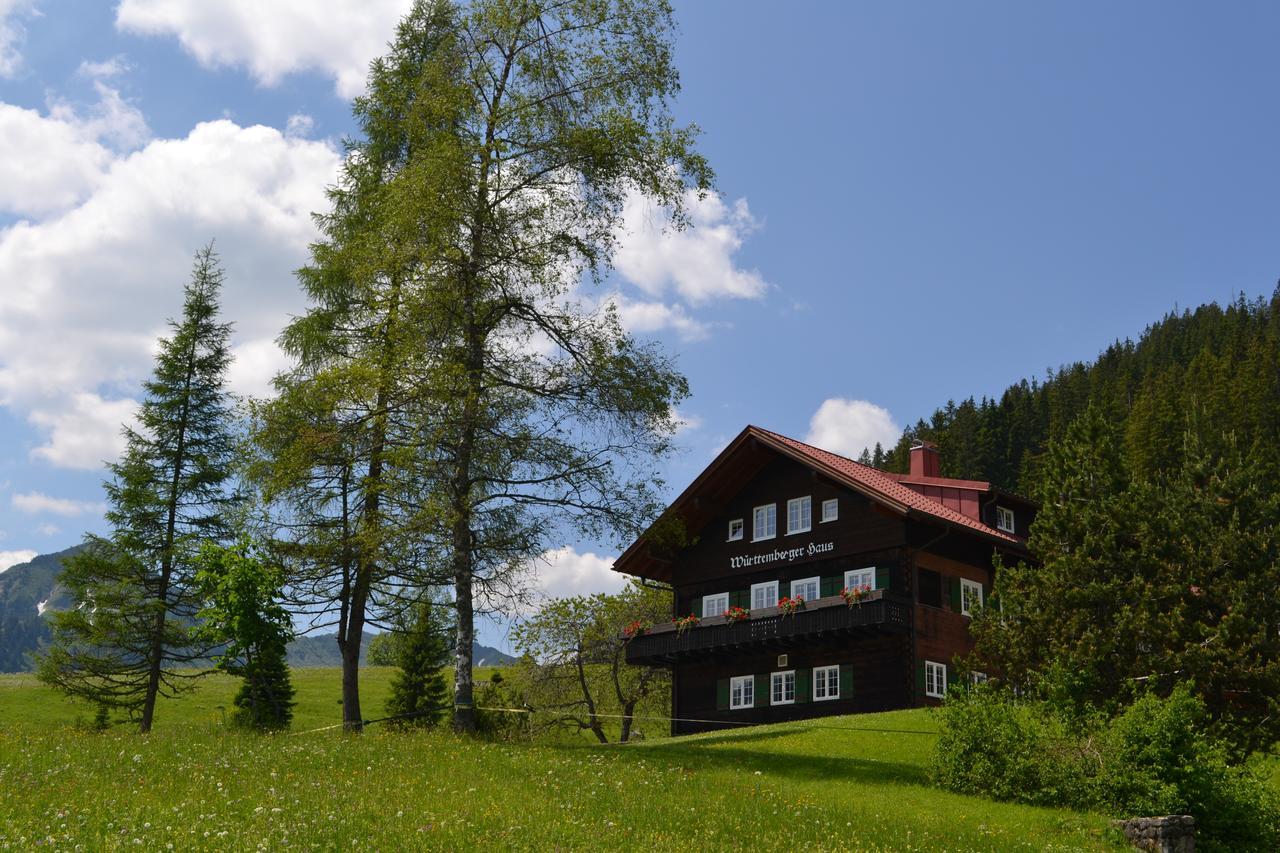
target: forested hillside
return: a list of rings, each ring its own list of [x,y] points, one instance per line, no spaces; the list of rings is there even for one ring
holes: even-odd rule
[[[1111,345],[1092,363],[1077,362],[1049,372],[1043,381],[1032,378],[1009,387],[998,399],[952,401],[906,430],[898,445],[871,460],[888,471],[908,471],[908,450],[913,442],[921,438],[939,444],[943,476],[989,481],[1003,488],[1030,495],[1035,492],[1041,459],[1048,440],[1060,438],[1071,422],[1093,401],[1121,428],[1129,470],[1147,471],[1167,468],[1177,460],[1187,412],[1198,406],[1209,423],[1233,429],[1246,447],[1254,441],[1280,441],[1280,285],[1269,299],[1248,300],[1243,296],[1225,308],[1215,303],[1179,313],[1172,312],[1146,329],[1136,343],[1128,339]]]

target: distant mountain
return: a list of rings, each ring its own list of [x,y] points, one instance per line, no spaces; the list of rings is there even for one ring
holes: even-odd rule
[[[54,554],[42,555],[0,573],[0,672],[21,672],[31,669],[30,655],[49,642],[50,632],[44,613],[69,607],[73,604],[58,581],[62,570],[62,561],[83,549],[82,544]],[[295,667],[318,667],[341,666],[341,661],[334,634],[300,636],[289,647],[289,664]],[[476,666],[500,666],[513,663],[515,658],[500,651],[477,643],[474,649]],[[366,633],[362,645],[362,664],[373,635]]]
[[[49,642],[50,632],[43,614],[48,610],[65,608],[72,604],[58,581],[62,570],[62,560],[80,551],[84,546],[77,546],[57,553],[39,556],[26,563],[15,565],[0,573],[0,672],[24,671],[30,668],[29,655]]]
[[[334,633],[300,637],[290,644],[288,652],[288,660],[291,667],[334,667],[342,665]],[[505,666],[515,662],[517,658],[492,648],[476,643],[473,650],[475,666]],[[366,663],[367,651],[374,634],[365,633],[361,646],[361,663]]]

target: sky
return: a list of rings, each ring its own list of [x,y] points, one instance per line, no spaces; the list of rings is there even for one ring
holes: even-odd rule
[[[1271,292],[1280,276],[1279,53],[1280,5],[1272,3],[768,2],[764,0],[676,0],[677,119],[701,127],[700,147],[717,171],[717,193],[696,204],[691,231],[664,232],[662,210],[633,199],[608,293],[615,293],[631,331],[667,346],[691,382],[678,454],[664,466],[673,497],[749,422],[853,455],[953,399],[998,394],[1009,384],[1097,354],[1116,339],[1133,338],[1169,310]],[[236,324],[230,386],[239,394],[263,394],[283,359],[273,341],[288,318],[306,309],[293,276],[315,234],[310,213],[324,210],[368,62],[382,51],[409,0],[119,0],[0,0],[0,568],[77,543],[85,531],[103,532],[103,460],[115,458],[167,319],[178,314],[193,252],[213,239],[228,271],[222,310]],[[567,542],[547,554],[540,575],[547,595],[617,589],[616,543]]]

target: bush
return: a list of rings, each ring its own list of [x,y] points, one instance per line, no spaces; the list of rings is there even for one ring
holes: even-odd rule
[[[502,677],[501,673],[495,672],[491,677],[475,694],[477,734],[495,740],[513,740],[527,738],[531,731],[530,714],[488,709],[517,709],[527,707],[523,692]]]
[[[945,789],[1015,802],[1101,811],[1121,817],[1190,814],[1197,819],[1197,845],[1203,850],[1280,850],[1280,805],[1274,792],[1245,768],[1231,765],[1225,745],[1205,734],[1207,712],[1203,702],[1186,687],[1179,687],[1167,698],[1144,695],[1114,718],[1071,715],[1069,722],[1052,702],[1020,702],[1007,693],[986,689],[952,692],[941,710],[942,728],[933,767],[935,782]]]

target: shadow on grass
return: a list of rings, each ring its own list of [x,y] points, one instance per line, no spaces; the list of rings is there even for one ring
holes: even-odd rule
[[[740,773],[760,772],[767,775],[805,781],[840,780],[876,784],[929,785],[927,770],[919,765],[861,757],[818,756],[751,749],[750,744],[794,736],[795,731],[768,730],[748,733],[736,732],[730,734],[652,742],[619,749],[617,755],[623,760],[659,759],[677,765],[700,769],[730,769]]]

